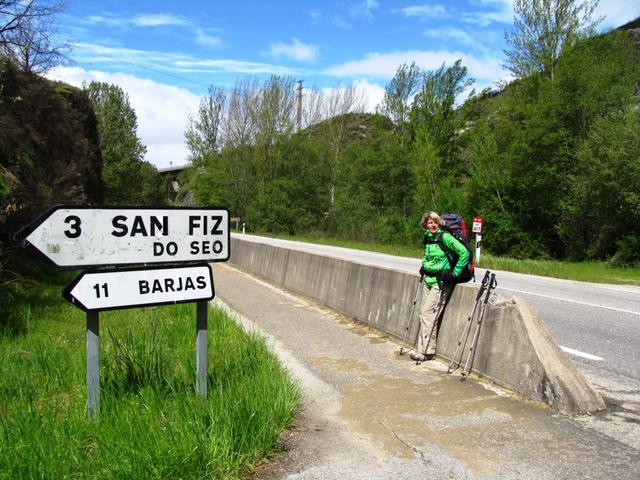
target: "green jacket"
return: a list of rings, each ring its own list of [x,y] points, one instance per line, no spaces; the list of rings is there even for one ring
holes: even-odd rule
[[[424,252],[422,260],[422,266],[428,273],[435,273],[452,269],[445,254],[436,240],[443,230],[440,227],[434,235],[426,229],[423,229],[423,237],[426,241],[424,247]],[[445,247],[458,255],[458,260],[453,271],[453,276],[459,276],[467,264],[470,260],[469,252],[461,242],[448,232],[444,232],[442,239]],[[426,275],[422,281],[428,286],[432,286],[438,283],[437,277]]]

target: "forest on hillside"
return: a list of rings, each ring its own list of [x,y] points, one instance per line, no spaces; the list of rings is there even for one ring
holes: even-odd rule
[[[468,219],[477,214],[485,218],[483,245],[493,253],[521,258],[606,259],[618,265],[640,264],[640,62],[637,29],[581,38],[564,47],[552,69],[539,69],[495,90],[474,93],[461,103],[461,95],[474,84],[462,62],[425,72],[414,65],[401,65],[387,86],[385,97],[376,114],[363,114],[362,102],[355,88],[338,89],[328,96],[307,88],[302,109],[296,108],[300,97],[293,79],[274,76],[263,84],[250,80],[239,81],[230,92],[211,88],[185,133],[193,164],[180,181],[194,196],[194,204],[227,205],[232,215],[242,217],[249,231],[330,236],[343,239],[413,245],[420,239],[418,222],[423,211],[458,212]]]
[[[640,20],[612,32],[596,35],[595,22],[589,20],[598,0],[514,1],[514,29],[507,33],[506,67],[515,80],[496,88],[473,92],[474,81],[461,61],[424,71],[414,63],[400,65],[385,89],[385,96],[375,113],[365,113],[365,99],[355,86],[322,90],[302,85],[290,77],[246,78],[227,88],[211,87],[184,131],[191,166],[183,175],[177,203],[225,206],[253,232],[315,235],[386,244],[416,245],[420,239],[419,218],[427,210],[485,217],[483,244],[491,253],[519,258],[600,259],[619,265],[640,266]],[[146,149],[137,133],[137,117],[123,89],[96,81],[79,89],[38,76],[60,60],[61,50],[48,48],[47,26],[31,23],[23,16],[26,35],[0,37],[0,267],[15,230],[53,203],[150,205],[166,201],[167,181],[145,158]],[[47,19],[54,12],[44,8],[33,13]],[[5,27],[16,22],[4,13]]]

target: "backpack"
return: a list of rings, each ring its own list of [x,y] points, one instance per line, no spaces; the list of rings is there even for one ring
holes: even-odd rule
[[[441,218],[446,222],[442,232],[438,237],[436,241],[445,254],[452,269],[454,268],[458,260],[458,256],[455,252],[447,249],[443,241],[443,236],[444,232],[448,232],[463,244],[469,253],[469,262],[457,278],[455,283],[464,283],[469,281],[475,277],[475,267],[471,244],[468,235],[465,221],[459,214],[444,214]]]

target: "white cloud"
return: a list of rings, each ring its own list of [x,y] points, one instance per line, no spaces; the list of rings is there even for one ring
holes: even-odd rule
[[[100,62],[107,60],[110,62],[116,62],[120,60],[137,63],[137,62],[154,61],[164,64],[168,64],[179,59],[185,59],[184,55],[145,50],[141,50],[121,47],[115,47],[96,44],[79,42],[72,45],[75,56],[81,60],[90,63]]]
[[[187,29],[191,32],[195,33],[195,41],[200,44],[211,47],[218,47],[222,44],[222,40],[219,36],[206,33],[204,29],[197,26],[187,19],[182,17],[170,14],[140,14],[132,17],[102,16],[97,15],[86,18],[86,22],[93,24],[103,24],[113,28],[122,28],[131,29],[131,27],[151,28],[164,27],[178,27],[182,29]]]
[[[335,27],[346,30],[351,28],[351,24],[349,23],[340,16],[338,15],[337,15],[332,18],[332,23]]]
[[[422,32],[424,35],[431,38],[446,39],[454,40],[469,45],[476,45],[477,43],[475,39],[471,35],[465,31],[461,29],[453,27],[446,28],[440,28],[428,29]]]
[[[157,27],[162,26],[183,25],[187,25],[188,23],[184,18],[170,14],[141,14],[135,16],[128,21],[134,25],[144,27]]]
[[[350,15],[354,18],[359,18],[371,21],[373,18],[373,11],[379,8],[379,3],[375,0],[365,0],[353,6],[350,10]]]
[[[201,97],[184,89],[121,73],[109,73],[98,71],[88,71],[75,67],[58,67],[51,70],[47,76],[51,79],[59,80],[81,88],[82,82],[98,81],[118,85],[128,95],[130,104],[135,110],[138,121],[138,135],[148,150],[145,159],[158,168],[168,167],[171,163],[175,166],[187,163],[187,149],[184,143],[183,133],[186,128],[189,114],[196,114]]]
[[[404,7],[400,11],[404,16],[409,17],[418,17],[421,19],[443,18],[443,17],[447,16],[447,11],[445,5],[439,5],[426,4],[422,5],[416,5]]]
[[[322,13],[318,10],[313,9],[308,11],[307,10],[307,15],[311,18],[312,22],[312,23],[316,24],[319,23],[322,18]]]
[[[89,23],[103,23],[105,20],[106,19],[102,16],[98,15],[93,15],[88,17],[87,17],[86,21]]]
[[[371,113],[375,112],[376,108],[382,101],[384,97],[385,89],[381,86],[375,83],[372,83],[366,80],[358,80],[354,82],[354,84],[358,90],[362,91],[364,95],[366,103],[366,111]]]
[[[73,45],[75,56],[84,63],[99,64],[107,64],[112,67],[120,62],[124,62],[155,71],[174,74],[218,73],[222,72],[238,74],[258,75],[262,74],[287,75],[303,75],[308,73],[301,70],[273,64],[225,59],[198,59],[187,55],[140,50],[83,43],[78,43]],[[131,69],[130,64],[125,67]]]
[[[469,3],[476,5],[487,6],[497,6],[500,8],[511,8],[512,4],[513,4],[513,0],[469,0]]]
[[[488,56],[480,58],[467,53],[455,51],[424,51],[414,50],[412,51],[397,51],[386,53],[369,53],[364,59],[333,66],[326,70],[325,74],[341,77],[370,77],[389,80],[393,77],[401,64],[415,62],[417,66],[425,70],[432,70],[440,68],[442,64],[453,65],[457,59],[461,59],[463,65],[467,67],[470,75],[482,82],[494,82],[505,79],[507,75],[502,68],[500,58]]]
[[[196,42],[206,46],[213,47],[219,47],[222,43],[222,39],[218,36],[206,34],[202,29],[196,29]]]
[[[393,12],[400,13],[406,17],[417,17],[422,20],[449,18],[453,17],[465,22],[484,27],[492,23],[511,23],[513,19],[513,9],[512,0],[469,0],[469,3],[482,8],[469,11],[457,11],[455,8],[447,7],[441,4],[425,4],[408,6]]]
[[[300,70],[278,65],[274,65],[265,63],[241,61],[224,59],[218,60],[179,60],[174,63],[175,67],[178,67],[180,71],[195,73],[206,73],[227,72],[239,74],[258,75],[263,74],[286,75],[299,75],[307,73]]]
[[[306,44],[294,37],[291,43],[288,44],[283,42],[270,42],[270,48],[265,54],[268,56],[279,58],[284,57],[299,61],[312,61],[316,60],[319,54],[319,50],[316,45]]]
[[[513,12],[502,11],[482,12],[476,11],[478,12],[466,12],[462,13],[461,21],[482,27],[486,27],[493,23],[511,24],[513,21]]]
[[[94,15],[86,18],[86,22],[93,24],[104,24],[113,27],[135,26],[142,27],[180,26],[188,26],[189,22],[185,19],[181,17],[169,14],[140,14],[132,17],[120,17],[112,15]]]
[[[354,80],[351,85],[355,90],[356,98],[357,98],[356,103],[360,103],[360,99],[364,105],[364,110],[367,112],[375,112],[375,109],[382,100],[384,96],[384,88],[377,84],[364,79],[359,80]],[[336,96],[341,97],[349,87],[338,85],[333,87],[325,87],[321,89],[322,96],[326,98],[332,98]]]

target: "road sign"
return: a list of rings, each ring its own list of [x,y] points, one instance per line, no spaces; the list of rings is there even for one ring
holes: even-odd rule
[[[472,232],[478,234],[482,233],[483,227],[483,217],[474,216],[472,220]]]
[[[63,292],[63,297],[81,309],[88,312],[156,305],[190,302],[200,300],[210,300],[215,296],[211,268],[207,265],[163,268],[131,269],[112,271],[84,272],[66,287]]]
[[[95,266],[206,261],[228,261],[230,240],[228,210],[219,208],[115,207],[83,207],[55,206],[19,233],[25,244],[33,247],[54,264],[64,267]]]

